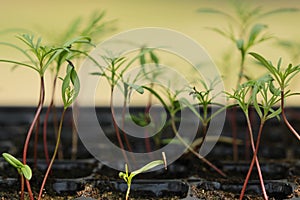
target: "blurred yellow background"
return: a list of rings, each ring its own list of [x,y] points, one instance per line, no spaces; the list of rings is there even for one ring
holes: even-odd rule
[[[227,28],[229,23],[225,18],[219,15],[205,14],[196,13],[197,8],[213,8],[221,10],[225,12],[232,12],[232,6],[227,1],[219,0],[153,0],[149,1],[141,0],[65,0],[61,1],[57,0],[48,1],[34,0],[28,0],[24,1],[16,0],[4,1],[6,0],[0,0],[0,41],[16,42],[16,32],[4,32],[8,29],[27,29],[36,33],[44,39],[60,37],[59,36],[76,17],[88,17],[93,11],[106,11],[105,21],[116,20],[112,26],[116,28],[115,30],[105,33],[101,39],[105,39],[116,33],[136,28],[149,27],[159,27],[172,29],[180,32],[192,38],[205,48],[208,53],[219,68],[220,72],[224,77],[225,88],[229,91],[235,87],[235,83],[237,79],[238,67],[238,53],[234,45],[223,37],[205,28],[206,27],[212,27]],[[18,68],[13,71],[11,66],[0,62],[0,106],[13,105],[36,105],[38,100],[39,80],[37,73],[31,70],[22,68]],[[268,30],[274,37],[295,42],[300,43],[300,12],[295,13],[283,13],[265,18],[258,21],[268,25]],[[290,62],[300,63],[300,60],[293,58],[289,50],[283,48],[276,44],[277,39],[273,39],[255,47],[253,50],[263,55],[268,59],[277,62],[278,58],[282,57],[285,65]],[[266,11],[274,9],[288,7],[300,9],[300,5],[298,0],[256,0],[247,2],[252,6],[261,6]],[[0,59],[15,58],[14,51],[0,46]],[[254,77],[263,72],[258,66],[249,66],[246,72]],[[225,54],[232,51],[232,64],[225,66],[223,59]],[[296,80],[291,83],[291,89],[299,92],[300,81]],[[288,105],[299,105],[298,100],[300,97],[293,97],[288,100]],[[48,83],[47,88],[49,94],[50,87]]]

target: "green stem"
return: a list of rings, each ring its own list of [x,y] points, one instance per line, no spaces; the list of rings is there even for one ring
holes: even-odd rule
[[[43,191],[44,188],[48,177],[50,172],[56,156],[59,148],[60,141],[62,129],[63,122],[64,118],[67,108],[64,108],[64,109],[61,116],[58,132],[58,135],[55,147],[54,152],[49,164],[43,180],[42,184],[40,188],[38,200],[41,200]]]
[[[238,160],[238,151],[237,138],[236,117],[236,112],[237,112],[236,108],[233,108],[233,110],[232,117],[234,118],[231,123],[232,123],[232,134],[233,140],[232,144],[233,150],[233,160],[236,161]],[[238,74],[238,78],[237,82],[236,89],[237,90],[242,81],[242,79],[244,76],[244,70],[245,58],[245,54],[243,50],[241,50],[241,56],[240,69]]]
[[[171,123],[172,129],[176,136],[183,145],[193,154],[201,160],[212,168],[216,171],[221,175],[224,177],[226,177],[226,174],[219,169],[209,161],[198,153],[185,142],[185,141],[180,135],[177,130],[175,123],[175,118],[174,114],[171,113]]]
[[[129,198],[130,191],[131,185],[131,181],[130,183],[128,182],[127,186],[128,186],[126,194],[126,200],[130,199]]]

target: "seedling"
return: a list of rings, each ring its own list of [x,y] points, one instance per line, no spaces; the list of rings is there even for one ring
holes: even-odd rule
[[[280,93],[274,93],[273,89],[273,78],[268,75],[256,80],[251,80],[241,85],[233,94],[229,94],[229,97],[235,99],[243,111],[245,115],[247,122],[250,137],[251,145],[253,152],[253,157],[246,177],[244,183],[240,196],[240,200],[242,200],[246,189],[247,184],[249,180],[254,164],[256,164],[261,184],[264,199],[269,199],[266,192],[262,175],[260,168],[259,161],[257,156],[261,137],[263,128],[266,121],[272,118],[280,116],[281,109],[274,110],[273,108],[280,100]],[[260,118],[260,124],[255,146],[252,130],[252,126],[250,120],[248,111],[250,106],[254,106],[255,110]]]
[[[68,62],[68,67],[67,65],[66,75],[62,80],[62,82],[63,80],[61,93],[64,106],[64,107],[60,120],[59,128],[58,131],[58,135],[53,155],[51,159],[44,177],[40,190],[38,200],[40,200],[42,197],[43,190],[47,179],[50,172],[59,148],[60,141],[62,129],[64,117],[68,107],[74,102],[79,93],[80,87],[80,82],[77,74],[73,65],[69,60]]]
[[[7,162],[15,168],[16,168],[20,176],[21,180],[21,195],[20,199],[23,200],[24,200],[24,178],[29,181],[31,179],[32,175],[32,171],[30,167],[28,165],[24,164],[13,156],[7,153],[3,153],[2,155]]]
[[[204,157],[202,156],[191,147],[179,133],[176,126],[176,113],[180,111],[181,109],[185,109],[182,107],[185,106],[193,111],[198,117],[198,113],[192,105],[184,98],[182,98],[178,99],[179,94],[180,94],[186,90],[178,90],[173,93],[171,92],[169,88],[163,87],[162,86],[165,95],[167,96],[167,101],[168,99],[169,103],[166,103],[163,98],[159,93],[152,89],[146,86],[142,87],[150,92],[159,100],[170,115],[171,126],[174,133],[177,138],[187,149],[189,151],[198,158],[205,163],[224,177],[226,177],[226,174],[219,169],[217,167]],[[179,103],[182,102],[181,104]]]
[[[129,165],[125,164],[125,172],[119,172],[119,177],[124,179],[124,180],[127,184],[126,200],[130,199],[129,198],[130,191],[131,187],[132,179],[137,175],[148,171],[160,165],[164,165],[166,170],[167,168],[167,166],[166,159],[164,151],[162,154],[163,156],[163,160],[156,160],[151,162],[147,164],[141,168],[132,172],[129,174],[128,170],[128,166]]]
[[[285,107],[284,103],[285,99],[289,96],[295,95],[298,93],[291,93],[291,91],[290,90],[286,90],[290,82],[296,74],[297,75],[300,71],[300,65],[294,66],[290,63],[286,69],[282,69],[281,66],[281,59],[279,59],[277,66],[277,67],[273,66],[273,64],[260,55],[255,53],[250,53],[253,57],[257,59],[271,74],[272,75],[279,86],[279,89],[276,89],[273,85],[272,88],[273,88],[272,92],[277,94],[280,93],[280,101],[281,112],[284,122],[286,125],[295,136],[298,140],[300,140],[300,136],[299,134],[288,121],[285,112]]]
[[[80,37],[76,37],[69,39],[63,43],[62,48],[63,46],[63,50],[55,60],[53,66],[52,64],[50,68],[54,75],[52,83],[52,91],[50,103],[48,106],[45,116],[44,120],[43,129],[43,138],[45,157],[48,164],[49,162],[49,157],[47,141],[47,128],[48,120],[50,113],[51,109],[55,110],[55,103],[54,101],[57,82],[58,77],[60,72],[60,70],[63,64],[67,59],[71,59],[76,61],[83,55],[87,54],[85,51],[81,50],[82,46],[87,47],[85,48],[90,47],[92,46],[90,37],[86,36],[78,36]],[[54,120],[54,128],[57,139],[57,132],[58,132],[57,128],[58,126],[56,120]],[[58,158],[62,159],[63,158],[63,154],[61,148],[59,148],[58,157]],[[54,112],[54,119],[56,119],[56,116]],[[74,153],[71,157],[75,157]],[[76,144],[71,143],[74,145]]]
[[[195,87],[193,87],[190,93],[190,96],[191,94],[195,100],[196,98],[198,102],[197,106],[200,106],[202,109],[202,114],[201,115],[196,111],[194,107],[196,105],[185,104],[194,112],[201,122],[202,126],[202,140],[200,144],[198,145],[201,147],[206,138],[207,130],[208,127],[210,122],[214,117],[222,112],[227,108],[225,105],[221,105],[218,103],[214,102],[214,100],[218,94],[214,96],[212,95],[212,91],[214,87],[218,82],[220,80],[212,80],[209,86],[202,80],[199,80],[203,88],[204,89],[200,91]],[[209,114],[209,110],[210,106],[216,106],[218,107],[217,111],[216,111],[210,115]]]
[[[90,38],[90,43],[75,42],[72,45],[73,53],[72,57],[72,61],[76,66],[80,66],[80,62],[82,59],[82,55],[86,56],[93,46],[98,43],[99,38],[103,35],[112,30],[114,30],[114,24],[115,20],[104,21],[106,14],[104,11],[95,11],[87,18],[79,17],[74,20],[68,25],[66,30],[64,30],[62,35],[55,39],[55,43],[60,42],[58,43],[64,44],[74,38],[78,38],[78,36],[84,36]],[[78,135],[73,121],[72,126],[72,142],[71,159],[76,159],[77,155]],[[55,70],[54,68],[53,90],[53,95],[56,87],[56,81],[58,77],[58,71],[57,73],[58,64]],[[55,108],[53,100],[54,100],[54,95],[48,108],[47,113],[50,113],[50,110]],[[63,158],[63,153],[60,146],[58,154],[58,158],[61,159]],[[46,136],[46,127],[44,122],[44,139]],[[57,138],[57,129],[58,125],[55,125],[55,132]],[[46,141],[45,143],[45,151],[48,155],[48,150],[46,146]],[[76,102],[72,109],[77,109]],[[46,116],[45,119],[46,122]]]
[[[252,7],[248,4],[242,1],[232,1],[233,8],[233,12],[225,12],[221,10],[209,8],[201,8],[196,11],[200,13],[220,15],[229,21],[229,26],[228,30],[220,29],[222,28],[210,27],[209,29],[219,34],[227,39],[233,43],[236,47],[240,55],[239,60],[240,58],[239,65],[238,78],[236,84],[235,89],[239,89],[238,88],[244,80],[249,80],[252,78],[246,72],[246,61],[247,55],[252,48],[257,45],[272,38],[270,34],[266,33],[267,25],[265,24],[258,23],[258,21],[264,18],[281,13],[285,13],[296,12],[300,10],[296,8],[282,8],[266,11],[260,7]],[[236,162],[238,159],[238,152],[236,140],[237,138],[236,119],[236,108],[234,108],[232,115],[233,120],[231,120],[232,125],[233,149],[233,158]],[[247,141],[246,146],[246,153],[249,148]],[[231,51],[230,53],[229,58],[232,54]]]
[[[111,57],[104,56],[103,58],[106,63],[107,66],[102,66],[97,63],[93,58],[89,58],[99,67],[100,71],[101,72],[96,72],[92,73],[92,75],[96,75],[104,77],[108,82],[110,86],[110,106],[112,117],[113,125],[116,132],[118,143],[122,151],[123,156],[127,164],[128,162],[129,164],[128,159],[126,153],[124,150],[124,146],[118,126],[115,120],[115,112],[113,104],[113,95],[115,88],[121,86],[117,83],[120,81],[123,81],[123,87],[124,85],[123,91],[124,95],[130,95],[130,93],[128,89],[133,89],[142,94],[145,90],[143,88],[133,83],[124,82],[124,78],[123,80],[124,75],[133,63],[138,60],[141,56],[150,51],[151,50],[146,50],[139,53],[139,54],[135,56],[127,62],[127,59],[124,57],[119,57],[109,56]],[[126,100],[127,96],[125,96]]]
[[[26,165],[27,154],[29,143],[34,127],[38,127],[39,118],[44,102],[45,92],[44,79],[44,75],[48,67],[53,63],[56,58],[63,50],[63,48],[51,48],[47,46],[42,45],[41,38],[35,39],[34,35],[23,34],[25,35],[18,36],[18,39],[22,41],[29,49],[24,50],[24,49],[16,45],[10,43],[6,43],[2,42],[1,44],[12,48],[22,53],[29,61],[23,62],[14,60],[10,60],[0,59],[0,62],[4,62],[12,64],[16,66],[20,66],[29,68],[35,71],[39,74],[40,80],[40,88],[39,101],[35,115],[33,120],[27,133],[23,151],[23,164]],[[29,193],[30,199],[33,200],[33,195],[30,188],[30,183],[26,178],[26,183]],[[36,156],[35,157],[34,161],[36,165]],[[35,151],[34,156],[36,153],[36,148],[33,150]],[[35,147],[38,146],[35,143]],[[37,131],[36,134],[37,136]]]

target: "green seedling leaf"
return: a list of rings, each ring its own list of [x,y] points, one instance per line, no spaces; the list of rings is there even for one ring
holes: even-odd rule
[[[149,163],[141,168],[132,172],[131,173],[132,177],[133,177],[141,173],[143,173],[152,169],[160,165],[164,165],[164,161],[162,160],[155,160],[157,161],[153,161]]]
[[[242,39],[240,39],[236,41],[237,48],[240,50],[243,50],[244,44],[244,40]]]
[[[3,153],[2,155],[7,162],[15,168],[17,169],[19,174],[24,175],[24,177],[28,180],[30,180],[32,176],[32,172],[31,168],[27,165],[25,165],[20,161],[13,156],[7,153]]]
[[[16,168],[20,168],[24,167],[24,164],[13,156],[7,153],[3,153],[2,155],[6,161],[14,167]]]
[[[222,11],[210,8],[201,8],[196,10],[198,11],[196,12],[202,13],[217,14],[225,16],[230,18],[233,19],[232,16]]]
[[[20,169],[22,173],[27,180],[30,180],[32,177],[32,172],[31,168],[27,165],[23,165],[25,166],[20,168]]]
[[[140,94],[143,94],[144,92],[144,88],[141,86],[135,84],[125,83],[132,88]]]
[[[248,47],[250,47],[254,44],[256,39],[261,32],[265,29],[267,28],[267,26],[263,24],[255,24],[252,28],[250,32],[250,33],[248,41]]]
[[[155,64],[159,64],[159,59],[158,58],[153,51],[150,51],[150,55],[151,59]]]
[[[146,63],[145,55],[143,53],[139,58],[139,60],[141,65],[145,65]]]
[[[268,115],[267,118],[270,119],[274,117],[277,117],[279,121],[279,118],[280,120],[279,115],[281,112],[282,111],[281,108],[278,108],[278,109],[274,111],[275,110],[271,110],[271,114]]]
[[[63,78],[62,89],[62,97],[64,105],[65,108],[69,107],[74,101],[78,95],[80,90],[80,82],[74,66],[73,65],[69,60],[68,63],[66,75],[64,79]]]
[[[280,89],[275,87],[272,80],[271,82],[270,80],[269,84],[269,88],[271,93],[276,96],[280,96],[281,90]]]
[[[264,17],[276,14],[290,12],[299,12],[299,9],[297,8],[279,8],[281,9],[277,9],[261,14],[260,17]]]
[[[263,65],[273,74],[274,72],[274,66],[264,58],[260,55],[256,53],[252,52],[249,53],[249,54],[259,61]]]

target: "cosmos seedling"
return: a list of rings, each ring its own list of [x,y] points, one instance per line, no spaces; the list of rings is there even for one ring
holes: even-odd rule
[[[7,162],[15,168],[17,169],[18,173],[22,176],[23,176],[28,180],[30,180],[32,176],[32,171],[30,167],[26,164],[25,165],[20,161],[13,156],[7,153],[3,153],[2,155]]]
[[[64,117],[68,107],[74,102],[78,95],[80,90],[80,81],[74,66],[73,65],[69,60],[66,72],[66,76],[60,79],[64,82],[62,82],[62,86],[61,93],[64,107],[60,120],[57,139],[53,155],[51,159],[44,177],[40,190],[38,200],[40,200],[42,197],[43,190],[46,183],[46,181],[50,172],[59,148],[60,140],[61,136]]]
[[[139,169],[134,171],[129,174],[128,170],[128,166],[129,165],[125,164],[125,172],[119,172],[119,177],[124,179],[124,180],[127,184],[126,200],[130,199],[129,198],[130,190],[133,177],[134,177],[139,174],[146,172],[160,165],[164,165],[165,167],[165,169],[167,169],[167,165],[165,153],[163,152],[162,151],[163,160],[156,160],[149,163]]]
[[[273,79],[270,75],[266,75],[256,80],[251,80],[241,85],[238,89],[233,92],[233,94],[229,94],[229,97],[235,99],[238,104],[244,112],[246,118],[250,136],[251,146],[253,151],[253,155],[251,163],[246,177],[244,183],[240,196],[240,200],[243,199],[246,188],[248,182],[255,163],[256,164],[258,171],[262,189],[264,199],[268,199],[264,184],[262,175],[259,164],[258,157],[258,153],[262,132],[264,126],[266,121],[274,117],[278,117],[281,111],[281,108],[275,109],[274,111],[273,107],[280,101],[280,93],[274,91]],[[251,122],[250,122],[248,110],[250,106],[253,106],[260,119],[260,123],[256,143],[255,145],[252,131]]]
[[[26,164],[24,164],[13,156],[7,153],[3,153],[2,155],[7,162],[15,168],[16,168],[20,176],[21,180],[21,188],[20,199],[23,200],[24,200],[24,178],[29,181],[31,179],[32,175],[32,171],[30,167]]]
[[[300,136],[298,132],[294,129],[287,119],[285,112],[285,109],[284,102],[287,97],[297,94],[298,93],[291,93],[291,91],[286,89],[291,81],[300,71],[300,65],[293,66],[292,64],[289,64],[287,68],[282,70],[281,65],[281,60],[280,58],[276,67],[270,62],[268,61],[262,56],[256,53],[251,52],[251,55],[256,59],[270,72],[272,76],[279,86],[280,87],[276,89],[274,85],[270,85],[273,94],[275,95],[279,95],[280,93],[280,101],[281,112],[284,122],[290,130],[296,137],[299,141],[300,140]]]

